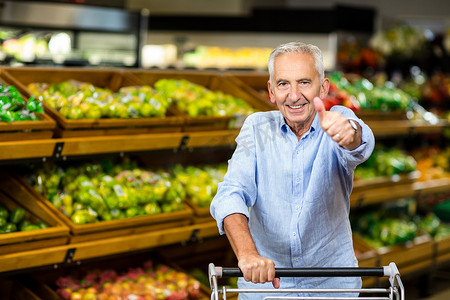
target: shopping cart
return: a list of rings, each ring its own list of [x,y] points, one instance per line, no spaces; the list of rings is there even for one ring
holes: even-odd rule
[[[222,294],[222,299],[226,300],[227,293],[280,293],[285,294],[304,293],[313,294],[317,293],[318,297],[305,297],[289,296],[275,297],[265,296],[265,300],[273,299],[296,300],[304,299],[315,300],[321,299],[348,300],[354,299],[357,300],[394,300],[405,300],[404,289],[396,263],[390,263],[389,266],[370,268],[275,268],[275,277],[359,277],[363,276],[376,277],[389,277],[390,287],[386,288],[337,289],[265,289],[261,288],[249,289],[237,289],[224,286],[219,290],[218,283],[218,278],[243,277],[242,271],[238,268],[233,268],[217,267],[210,263],[208,272],[211,289],[211,300],[219,300],[219,294]],[[320,297],[320,293],[342,293],[359,293],[360,297]]]

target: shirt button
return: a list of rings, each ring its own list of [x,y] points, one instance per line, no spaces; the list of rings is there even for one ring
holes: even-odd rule
[[[299,210],[299,205],[296,205],[295,208],[297,210]]]
[[[294,235],[292,236],[296,236],[296,232],[291,233]]]
[[[296,182],[299,183],[300,181],[299,177],[298,179],[297,177]]]
[[[297,258],[295,258],[295,261],[298,262],[300,260]]]

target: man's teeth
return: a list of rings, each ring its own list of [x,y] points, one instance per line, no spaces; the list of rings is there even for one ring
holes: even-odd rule
[[[299,105],[295,106],[289,105],[290,108],[297,109],[302,107],[306,104],[301,104],[303,105]]]

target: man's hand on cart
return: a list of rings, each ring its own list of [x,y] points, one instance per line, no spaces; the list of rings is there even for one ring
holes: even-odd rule
[[[238,265],[242,272],[246,281],[250,281],[254,283],[261,283],[272,282],[274,288],[280,288],[280,279],[275,277],[275,266],[274,262],[270,259],[263,257],[258,254],[252,255],[247,255],[239,257]]]

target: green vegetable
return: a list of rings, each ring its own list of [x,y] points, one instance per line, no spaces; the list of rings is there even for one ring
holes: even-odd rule
[[[21,227],[21,231],[24,231],[37,230],[41,228],[37,225],[34,224],[31,224]]]
[[[7,219],[8,219],[9,213],[8,209],[4,205],[0,203],[0,218]]]
[[[6,225],[2,227],[3,232],[5,233],[9,233],[17,231],[17,227],[16,224],[12,223],[7,223]]]
[[[17,207],[12,210],[10,214],[9,219],[11,223],[17,224],[23,221],[25,218],[26,213],[24,209]]]
[[[45,222],[41,221],[39,221],[34,224],[39,227],[41,229],[48,228],[48,226]]]

